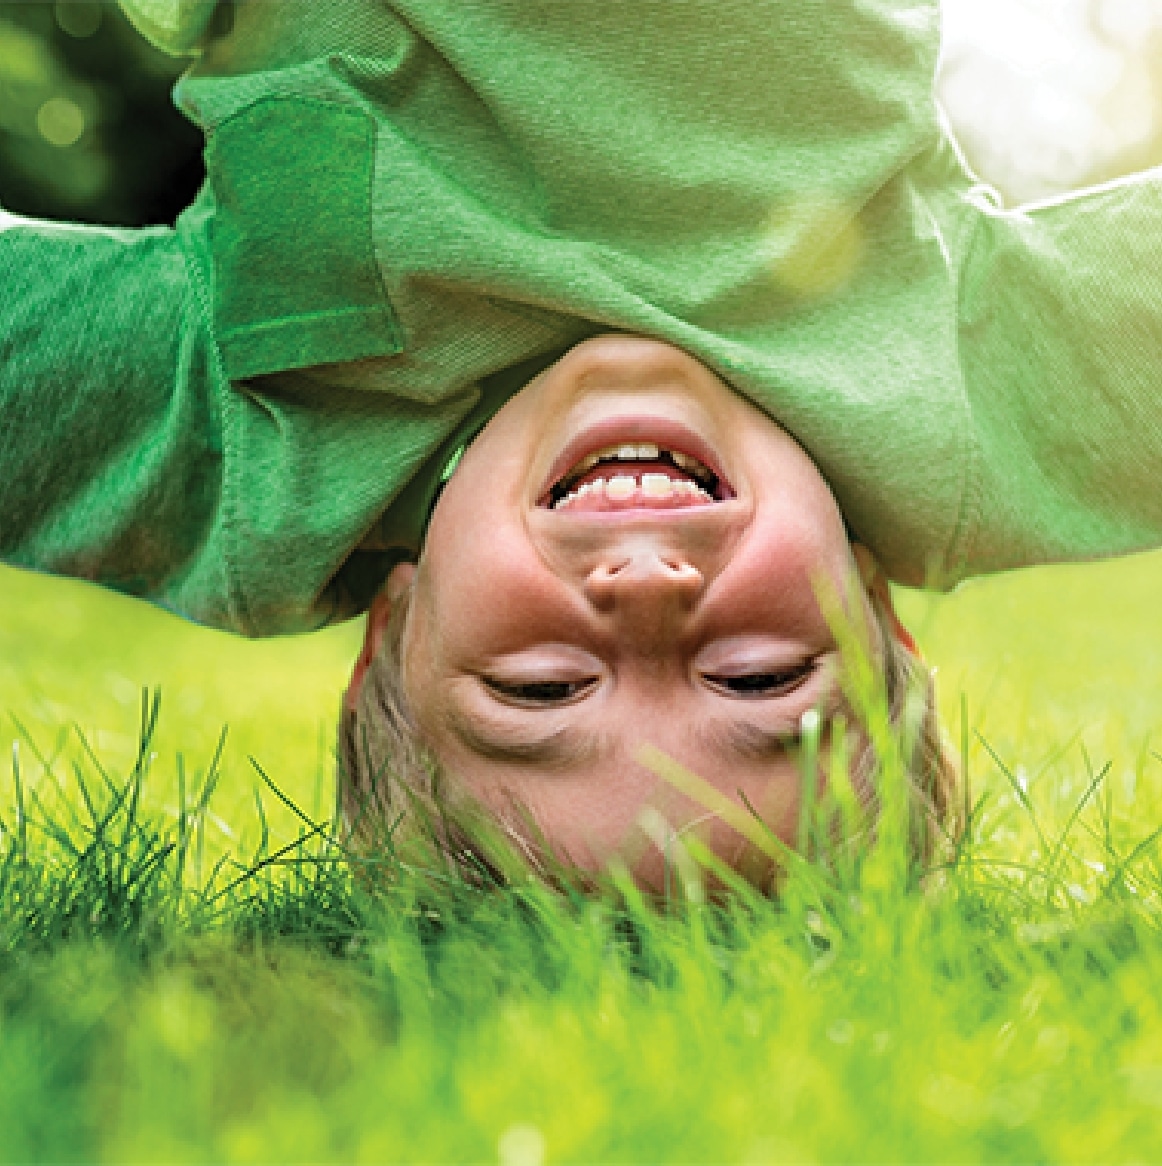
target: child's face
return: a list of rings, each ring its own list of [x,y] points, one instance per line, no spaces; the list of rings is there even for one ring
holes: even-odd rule
[[[816,598],[821,577],[842,592],[855,566],[837,504],[813,463],[788,435],[693,358],[664,343],[611,335],[580,344],[508,402],[470,446],[435,510],[415,580],[403,645],[405,689],[420,732],[442,763],[477,799],[503,812],[514,800],[527,808],[556,850],[584,868],[598,868],[614,851],[628,856],[644,884],[658,886],[664,862],[656,848],[642,845],[636,825],[647,801],[679,828],[705,816],[701,808],[671,793],[634,758],[643,743],[656,746],[733,798],[744,797],[787,841],[794,837],[801,783],[789,749],[804,713],[836,705],[838,649]],[[560,503],[587,455],[627,444],[640,447],[627,462],[595,465],[580,482],[615,481]],[[704,825],[704,838],[729,862],[744,865],[743,841],[719,821]],[[669,459],[646,465],[664,450],[697,458],[715,478],[685,473]],[[401,568],[391,586],[398,590],[411,568]]]

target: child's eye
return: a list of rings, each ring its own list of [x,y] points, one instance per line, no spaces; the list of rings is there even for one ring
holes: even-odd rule
[[[714,687],[736,697],[753,699],[784,695],[793,691],[805,681],[812,671],[812,665],[808,663],[794,669],[774,671],[764,671],[735,675],[709,675],[704,678]]]
[[[593,677],[579,680],[551,680],[515,683],[487,677],[485,683],[498,694],[516,702],[529,705],[552,705],[566,703],[587,691],[594,683]]]

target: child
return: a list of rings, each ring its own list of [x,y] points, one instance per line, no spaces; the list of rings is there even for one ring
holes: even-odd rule
[[[644,741],[678,759],[725,795],[743,799],[792,845],[799,829],[801,773],[795,747],[804,718],[815,713],[829,722],[844,708],[841,649],[818,601],[821,583],[840,596],[857,574],[864,582],[854,623],[872,631],[871,651],[883,674],[896,721],[913,684],[927,700],[912,765],[917,850],[929,853],[953,811],[954,773],[940,746],[931,693],[910,640],[895,620],[887,588],[864,547],[852,548],[836,503],[812,461],[787,434],[686,353],[656,341],[616,334],[583,342],[508,401],[469,446],[435,508],[419,564],[398,564],[371,605],[365,645],[347,695],[341,731],[340,798],[345,817],[367,849],[402,810],[399,786],[424,796],[436,785],[486,807],[533,858],[538,837],[575,867],[594,871],[632,844],[643,806],[661,792],[637,754]],[[740,835],[714,819],[704,825],[709,845],[735,868],[762,876]],[[644,884],[660,890],[666,873],[659,849],[637,854],[633,871]],[[676,827],[707,819],[705,805],[670,797],[665,816]],[[870,745],[865,741],[855,780],[871,778]]]
[[[0,237],[6,296],[0,308],[0,471],[5,485],[0,550],[7,561],[73,574],[156,599],[200,620],[254,635],[303,630],[362,610],[398,562],[417,556],[431,500],[450,456],[510,397],[580,341],[614,329],[674,344],[773,417],[811,455],[854,535],[897,581],[945,585],[975,572],[1156,546],[1162,526],[1162,499],[1152,487],[1160,440],[1151,394],[1162,343],[1156,282],[1157,182],[1151,175],[1025,212],[1006,213],[968,173],[943,129],[931,93],[939,37],[937,4],[912,0],[595,0],[582,8],[541,0],[344,0],[223,5],[133,0],[126,7],[160,42],[201,55],[178,89],[178,102],[207,131],[208,186],[173,231],[111,232],[10,221]]]

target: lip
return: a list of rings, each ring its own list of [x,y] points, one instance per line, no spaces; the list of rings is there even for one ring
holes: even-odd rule
[[[650,442],[666,449],[696,458],[715,474],[724,488],[724,501],[734,498],[735,492],[716,452],[705,439],[681,422],[649,415],[629,415],[607,418],[588,427],[571,439],[553,462],[538,495],[537,507],[547,508],[552,489],[577,463],[587,456],[609,446],[625,442]]]

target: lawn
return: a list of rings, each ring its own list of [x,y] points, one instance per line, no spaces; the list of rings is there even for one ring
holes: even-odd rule
[[[331,813],[331,723],[359,627],[286,642],[247,644],[74,584],[0,571],[0,710],[7,769],[0,795],[0,1161],[478,1162],[1141,1161],[1162,1161],[1162,872],[1152,834],[1162,823],[1162,763],[1153,752],[1162,666],[1161,557],[1036,572],[978,583],[950,597],[900,596],[901,608],[938,672],[948,733],[964,749],[977,805],[970,843],[941,884],[921,893],[904,885],[885,842],[852,880],[809,867],[793,872],[781,902],[680,903],[664,915],[633,901],[554,895],[530,883],[490,893],[403,872],[373,895],[306,824]],[[160,716],[142,745],[142,692],[160,691]],[[261,778],[260,769],[298,810],[289,809]]]

